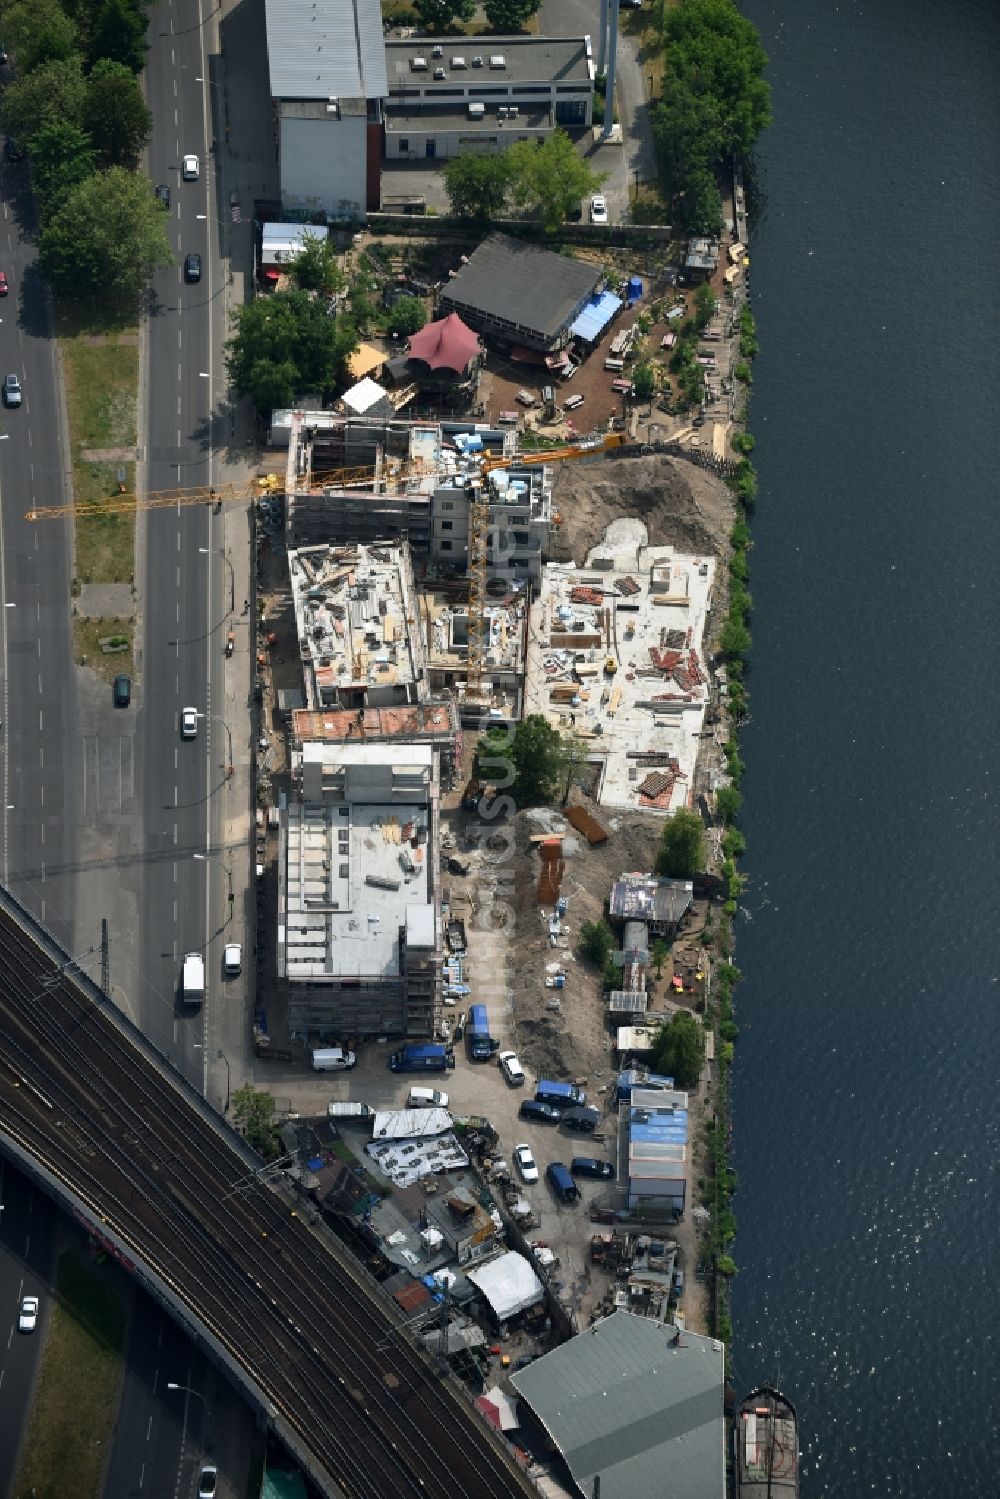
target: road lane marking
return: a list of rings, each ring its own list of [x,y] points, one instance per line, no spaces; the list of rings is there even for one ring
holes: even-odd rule
[[[39,710],[39,729],[40,733],[43,732],[44,725],[43,724],[43,710]]]

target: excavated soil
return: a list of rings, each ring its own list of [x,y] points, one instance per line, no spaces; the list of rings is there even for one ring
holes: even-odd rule
[[[697,555],[707,552],[719,557],[726,555],[736,507],[724,480],[692,463],[664,455],[652,455],[633,458],[572,462],[557,466],[553,502],[562,518],[558,543],[553,552],[555,558],[583,563],[589,550],[598,545],[609,523],[623,516],[632,516],[646,523],[649,545],[674,545],[679,551]]]

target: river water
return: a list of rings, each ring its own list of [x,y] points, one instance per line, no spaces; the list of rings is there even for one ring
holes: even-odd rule
[[[747,887],[736,955],[748,977],[739,991],[733,1154],[738,1173],[734,1369],[739,1387],[776,1377],[799,1408],[805,1495],[996,1496],[1000,1363],[997,1346],[1000,1023],[1000,770],[997,426],[1000,229],[1000,7],[991,0],[746,0],[770,57],[776,122],[757,148],[762,209],[752,240],[752,301],[761,342],[751,411],[761,489],[754,527],[752,717],[743,740]]]

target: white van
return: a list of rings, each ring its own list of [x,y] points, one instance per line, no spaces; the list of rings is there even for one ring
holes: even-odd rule
[[[356,1054],[352,1051],[347,1051],[340,1047],[320,1048],[312,1050],[312,1069],[316,1071],[333,1071],[348,1070],[356,1065]]]
[[[426,1108],[448,1108],[448,1093],[426,1087],[412,1086],[409,1091],[407,1102],[407,1107],[411,1109]]]

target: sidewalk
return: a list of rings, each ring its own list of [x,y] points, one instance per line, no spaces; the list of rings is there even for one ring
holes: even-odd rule
[[[256,1000],[255,746],[259,730],[253,695],[257,607],[253,566],[253,502],[227,506],[222,514],[224,551],[232,570],[233,617],[234,654],[224,662],[224,698],[221,714],[232,735],[233,775],[227,784],[223,860],[231,872],[235,900],[231,916],[225,905],[226,940],[243,945],[243,973],[227,986],[230,1001],[216,1009],[209,1038],[210,1100],[220,1109],[253,1072],[252,1023]],[[278,174],[271,126],[264,0],[225,0],[212,19],[208,61],[211,117],[215,142],[214,167],[220,253],[230,275],[223,288],[224,338],[229,336],[233,311],[244,304],[251,290],[253,201],[278,198]],[[248,486],[259,466],[254,412],[248,402],[232,402],[223,375],[216,394],[215,483]]]

